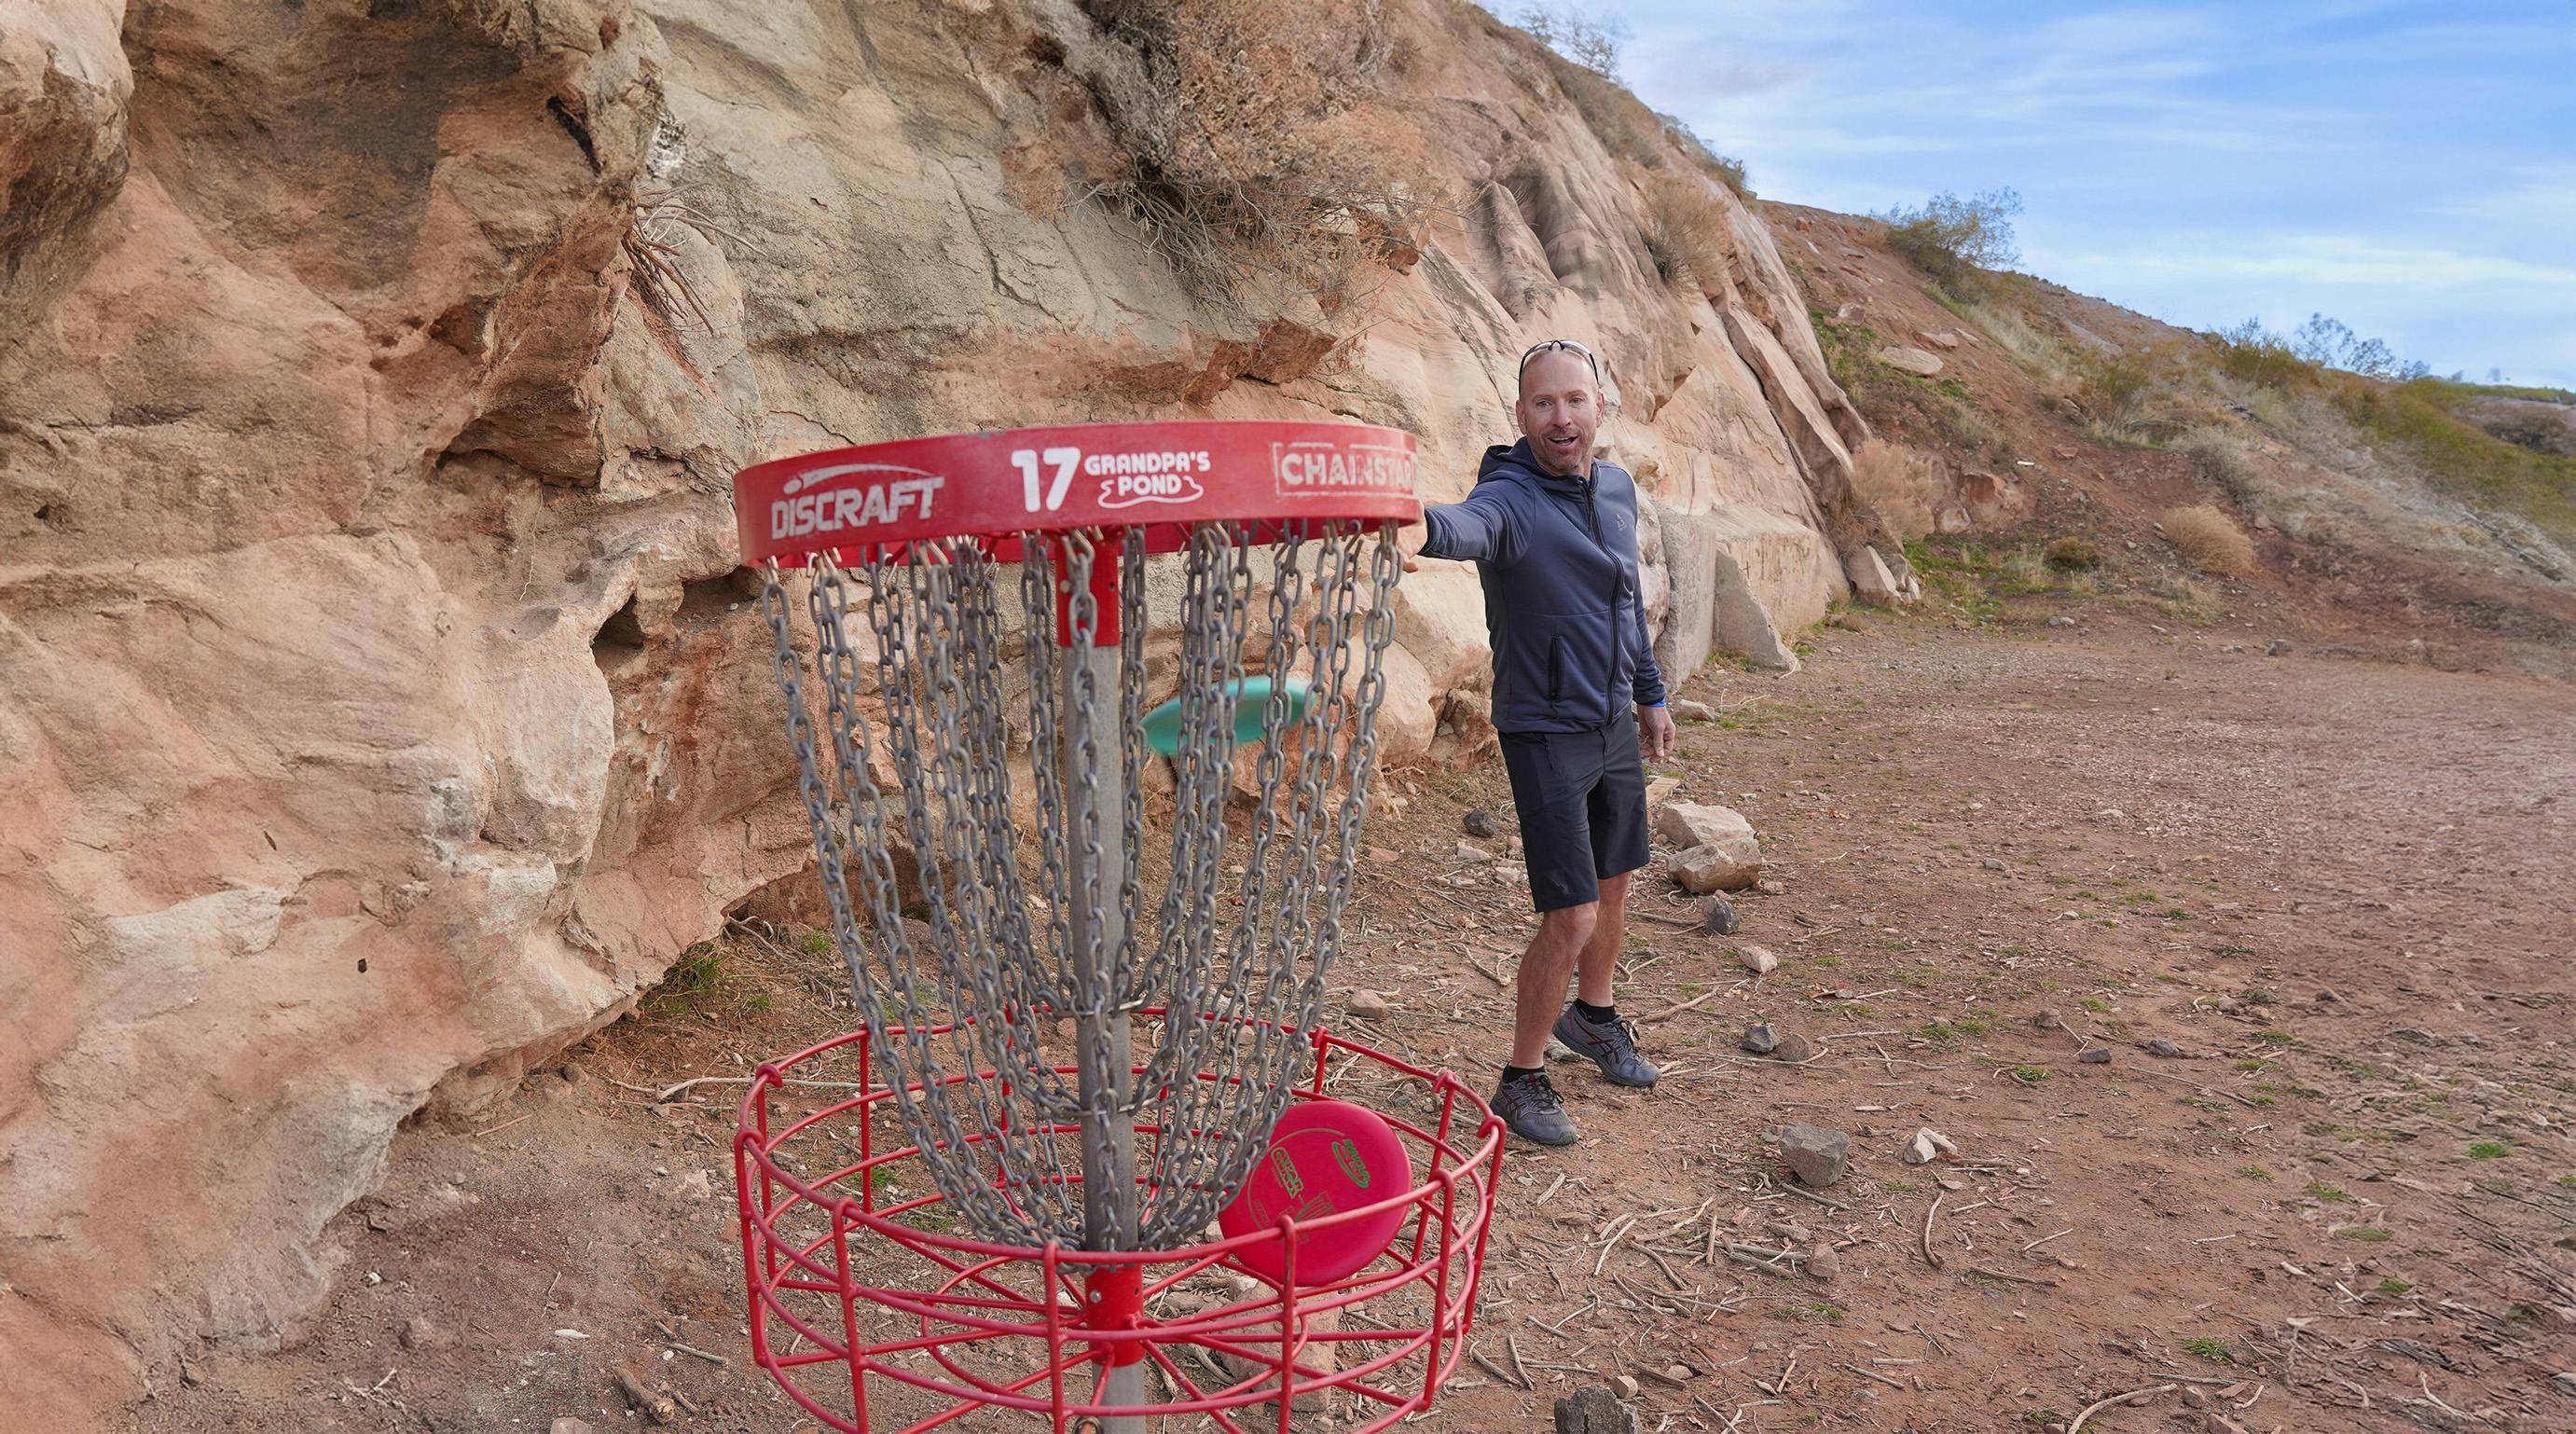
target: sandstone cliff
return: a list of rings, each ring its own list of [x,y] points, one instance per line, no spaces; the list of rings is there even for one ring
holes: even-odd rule
[[[1782,635],[1820,615],[1873,526],[1844,486],[1860,420],[1832,383],[1764,221],[1654,135],[1614,160],[1533,44],[1453,0],[1365,2],[1372,87],[1417,132],[1426,225],[1350,288],[1251,308],[1175,267],[1170,243],[1098,182],[1157,65],[1067,0],[884,0],[864,6],[707,0],[34,0],[0,17],[0,990],[0,1408],[69,1410],[129,1396],[195,1341],[275,1342],[324,1290],[333,1217],[377,1179],[395,1128],[422,1109],[456,1109],[618,1011],[728,908],[807,863],[765,650],[734,561],[727,484],[737,466],[790,451],[966,427],[1121,417],[1346,415],[1419,433],[1431,498],[1455,497],[1503,424],[1511,359],[1532,338],[1571,333],[1604,349],[1621,413],[1606,437],[1656,501],[1664,657],[1688,668],[1716,645],[1782,663]],[[1385,732],[1393,761],[1430,753],[1444,717],[1472,726],[1485,653],[1470,574],[1433,568],[1406,583]],[[1667,277],[1646,245],[1644,163],[1703,188],[1723,222],[1690,274]]]

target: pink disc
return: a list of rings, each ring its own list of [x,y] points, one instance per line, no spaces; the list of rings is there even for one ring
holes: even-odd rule
[[[1219,1215],[1220,1230],[1229,1239],[1270,1227],[1283,1215],[1293,1217],[1301,1227],[1337,1213],[1382,1203],[1411,1189],[1411,1166],[1401,1141],[1383,1118],[1364,1108],[1341,1101],[1317,1100],[1296,1103],[1279,1118],[1245,1188]],[[1295,1280],[1300,1287],[1331,1283],[1364,1267],[1384,1251],[1405,1217],[1400,1204],[1373,1215],[1297,1232]],[[1234,1258],[1248,1272],[1277,1285],[1286,1269],[1287,1246],[1276,1241],[1249,1246]]]

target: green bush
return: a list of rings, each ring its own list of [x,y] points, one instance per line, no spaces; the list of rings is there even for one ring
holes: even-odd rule
[[[2011,220],[2022,212],[2022,203],[2016,191],[2003,187],[1963,199],[1951,192],[1938,193],[1919,207],[1893,209],[1876,217],[1888,226],[1888,243],[1917,267],[1943,283],[1958,284],[1973,280],[1979,272],[2005,268],[2019,259]]]
[[[2062,572],[2079,572],[2092,571],[2100,566],[2102,557],[2098,549],[2086,539],[2074,536],[2065,536],[2050,542],[2043,553],[2049,567]]]

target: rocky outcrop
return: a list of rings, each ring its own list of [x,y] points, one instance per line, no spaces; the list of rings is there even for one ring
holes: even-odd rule
[[[70,1428],[202,1339],[254,1346],[288,1336],[332,1274],[332,1218],[372,1184],[402,1120],[462,1108],[619,1010],[727,909],[807,865],[760,618],[734,557],[729,475],[757,458],[819,446],[1045,419],[1350,415],[1419,433],[1429,497],[1456,497],[1504,423],[1511,358],[1534,337],[1572,333],[1603,350],[1620,411],[1604,438],[1654,500],[1665,650],[1682,671],[1716,645],[1787,661],[1785,638],[1844,589],[1842,553],[1870,533],[1841,486],[1859,421],[1831,382],[1761,218],[1721,191],[1728,269],[1681,283],[1659,277],[1640,236],[1637,184],[1548,85],[1528,46],[1461,5],[1387,5],[1414,41],[1389,80],[1424,127],[1443,207],[1414,255],[1342,306],[1246,316],[1183,282],[1128,211],[1030,195],[1069,161],[1030,154],[1032,133],[1097,143],[1062,72],[1092,22],[1059,0],[743,6],[711,0],[425,0],[405,6],[48,0],[0,16],[0,823],[0,1361],[0,1406]],[[1484,746],[1484,646],[1472,575],[1451,568],[1406,583],[1383,732],[1394,759]]]

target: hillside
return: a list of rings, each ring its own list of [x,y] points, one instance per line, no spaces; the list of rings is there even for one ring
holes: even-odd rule
[[[2197,335],[2023,274],[1974,275],[1954,295],[1891,247],[1882,222],[1772,203],[1764,209],[1807,296],[1834,374],[1883,442],[1864,462],[1863,487],[1908,539],[1928,582],[1986,620],[2027,625],[2104,601],[2173,619],[2456,668],[2498,667],[2564,678],[2576,674],[2576,470],[2565,435],[2571,409],[2539,391],[2514,395],[2431,378],[2403,384],[2324,370],[2293,357],[2276,335]],[[2242,561],[2197,562],[2159,526],[2177,509],[2213,508],[2249,542]],[[2099,563],[2051,562],[2050,543],[2082,541]],[[1892,347],[1938,363],[1929,375],[1900,369],[1880,356]]]

